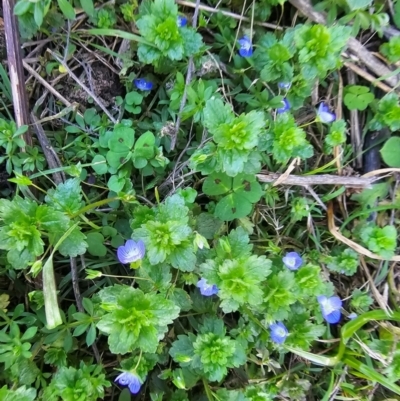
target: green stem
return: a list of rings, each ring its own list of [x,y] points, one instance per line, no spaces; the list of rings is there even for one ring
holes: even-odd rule
[[[203,383],[207,398],[209,401],[213,401],[214,398],[212,393],[209,387],[208,383],[204,377],[203,380],[202,378]]]
[[[95,202],[91,204],[87,205],[78,211],[70,216],[68,216],[72,219],[82,214],[83,214],[92,209],[112,202],[121,199],[118,197],[114,197],[112,198],[102,199],[102,200]]]

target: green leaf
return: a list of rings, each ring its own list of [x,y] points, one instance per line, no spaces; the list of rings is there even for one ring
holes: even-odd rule
[[[107,36],[111,36],[129,40],[130,41],[132,41],[140,43],[144,43],[149,46],[153,47],[155,46],[151,43],[143,39],[141,36],[133,34],[132,33],[114,29],[90,29],[86,32],[91,35]]]
[[[92,164],[93,163],[92,167],[95,172],[100,175],[106,174],[108,170],[106,159],[104,156],[97,154],[97,156],[96,154],[92,160]]]
[[[370,92],[369,88],[364,86],[353,85],[351,86],[346,86],[345,91],[344,102],[349,110],[359,110],[361,111],[366,109],[370,103],[374,100],[375,96]]]
[[[85,235],[81,231],[80,227],[76,227],[61,244],[58,249],[61,255],[71,257],[75,257],[81,255],[85,253],[88,245],[85,240]],[[58,236],[61,237],[61,234]]]
[[[233,179],[233,190],[235,194],[240,196],[240,198],[243,198],[252,203],[258,202],[261,198],[263,194],[263,191],[260,184],[259,184],[254,175],[240,174]]]
[[[223,222],[212,215],[208,213],[202,213],[197,217],[196,224],[196,229],[200,235],[204,236],[205,238],[210,240],[214,238],[219,232],[223,225]]]
[[[55,189],[49,189],[45,198],[46,203],[51,206],[55,209],[63,212],[69,215],[73,215],[77,212],[84,206],[84,202],[82,200],[82,196],[80,184],[80,180],[77,178],[69,179],[64,182],[59,184]]]
[[[54,328],[62,324],[62,320],[58,306],[57,293],[54,274],[53,263],[53,256],[51,255],[47,260],[43,267],[42,271],[43,283],[43,289],[45,305],[46,322],[46,326],[49,330]]]
[[[116,126],[112,135],[108,142],[108,146],[111,151],[118,153],[124,152],[128,153],[133,146],[134,142],[134,137],[135,131],[131,128],[124,126],[120,124]]]
[[[67,19],[74,20],[76,17],[75,11],[73,7],[69,1],[67,0],[57,0],[59,6],[62,12]]]
[[[400,1],[396,1],[393,7],[394,11],[393,19],[396,26],[396,27],[400,29]]]
[[[143,99],[143,95],[135,91],[134,91],[127,93],[125,97],[125,100],[128,105],[139,105],[142,103]]]
[[[108,181],[108,183],[107,184],[109,189],[114,192],[117,193],[121,191],[125,185],[125,177],[120,177],[116,175],[112,175]]]
[[[89,329],[87,333],[86,339],[86,343],[88,347],[92,345],[95,341],[97,336],[96,335],[96,326],[93,324],[91,324]]]
[[[18,16],[20,16],[28,12],[31,7],[32,3],[26,0],[19,0],[15,6],[14,9],[14,14]]]
[[[94,5],[92,0],[80,0],[81,5],[83,9],[90,17],[94,17],[95,12]]]
[[[222,100],[218,98],[211,98],[207,103],[204,112],[204,124],[210,131],[212,133],[222,124],[228,124],[233,121],[234,118],[233,113],[231,108],[228,104],[224,104]]]
[[[224,174],[220,173],[214,173],[207,177],[204,182],[202,188],[203,192],[207,195],[215,196],[224,194],[229,191],[232,187],[232,178]]]
[[[363,8],[365,8],[371,4],[372,2],[372,0],[347,0],[347,4],[349,5],[351,11]]]
[[[134,149],[134,157],[137,158],[143,158],[148,160],[154,157],[155,153],[154,146],[155,148],[155,137],[153,133],[149,131],[147,131],[139,137],[135,144]]]
[[[109,336],[108,341],[110,347],[110,351],[115,354],[125,354],[134,350],[139,349],[145,352],[155,353],[160,340],[164,335],[167,330],[167,325],[172,323],[175,318],[179,315],[179,309],[173,302],[166,299],[161,295],[153,293],[144,294],[141,290],[126,286],[117,285],[112,287],[107,287],[99,292],[99,296],[102,302],[101,306],[106,312],[105,314],[97,324],[98,328]]]
[[[91,232],[93,233],[88,233],[86,237],[86,241],[88,245],[88,251],[91,255],[96,256],[102,257],[106,255],[107,253],[107,249],[104,245],[104,238],[102,234],[97,232]]]
[[[400,167],[400,137],[391,137],[385,142],[384,146],[380,150],[383,160],[389,167],[393,167],[398,168]]]
[[[38,27],[42,27],[41,26],[43,22],[44,14],[43,6],[42,2],[36,2],[34,6],[34,20]]]
[[[246,216],[250,213],[252,209],[252,204],[241,194],[233,193],[226,196],[219,201],[215,209],[215,215],[220,219],[224,221],[231,221],[238,218],[242,218]]]

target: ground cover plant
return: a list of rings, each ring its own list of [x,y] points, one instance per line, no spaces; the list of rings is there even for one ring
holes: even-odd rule
[[[392,0],[289,0],[206,1],[160,0],[100,2],[89,0],[18,0],[11,12],[3,1],[5,30],[10,29],[10,14],[15,14],[22,46],[25,85],[16,85],[11,73],[19,62],[10,56],[0,65],[0,195],[0,401],[186,400],[228,401],[291,400],[391,400],[400,398],[399,292],[398,252],[400,132],[400,1]],[[24,92],[27,96],[25,120],[15,102]],[[10,34],[4,39],[11,49]]]

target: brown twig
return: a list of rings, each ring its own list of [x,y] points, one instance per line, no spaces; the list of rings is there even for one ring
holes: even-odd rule
[[[51,169],[58,169],[62,166],[57,154],[52,147],[40,123],[37,119],[33,112],[31,115],[31,121],[48,164]],[[85,311],[83,307],[82,298],[79,286],[79,276],[75,257],[70,257],[71,276],[74,295],[79,312],[84,313]],[[58,185],[65,182],[66,178],[63,171],[56,171],[52,173],[55,184]],[[96,360],[99,364],[101,361],[99,351],[95,343],[92,347]]]
[[[198,8],[201,10],[208,12],[215,13],[221,13],[221,14],[235,19],[244,21],[249,22],[251,22],[251,19],[247,17],[241,16],[237,14],[231,12],[210,7],[205,5],[199,4]],[[260,22],[254,21],[254,24],[275,30],[283,30],[283,28],[275,24],[263,22]],[[176,0],[176,3],[185,6],[195,8],[197,4],[189,1],[181,0]]]
[[[13,14],[14,6],[14,0],[3,0],[3,14],[6,42],[7,56],[14,110],[16,123],[18,127],[29,124],[29,119],[28,104],[25,86],[24,72],[22,64],[22,58],[19,40],[19,34],[18,26],[15,15]],[[26,144],[32,146],[32,138],[29,130],[23,134],[23,138]]]
[[[86,91],[87,94],[91,97],[109,118],[115,125],[118,121],[114,118],[101,101],[79,78],[75,75],[64,61],[56,54],[51,50],[47,48],[47,52],[51,54],[54,59],[62,65],[71,77],[73,79],[80,85],[82,89]]]
[[[398,78],[395,76],[389,76],[393,72],[382,63],[357,40],[351,37],[348,41],[348,49],[364,64],[379,77],[385,76],[385,80],[391,87],[395,87],[398,83]],[[315,11],[310,1],[308,0],[288,0],[294,6],[304,15],[311,20],[320,24],[326,24],[326,17],[324,13]]]
[[[257,177],[260,182],[267,183],[271,183],[280,180],[279,184],[282,185],[308,186],[315,185],[342,185],[351,188],[369,188],[375,179],[360,177],[353,177],[333,175],[324,174],[320,175],[301,176],[293,175],[288,175],[281,181],[282,174],[268,173],[266,174],[257,174]]]
[[[62,166],[57,154],[51,145],[40,123],[36,117],[34,113],[31,113],[31,122],[44,154],[47,162],[50,169],[58,169]],[[53,178],[56,185],[63,183],[66,179],[63,171],[58,172],[53,172]]]

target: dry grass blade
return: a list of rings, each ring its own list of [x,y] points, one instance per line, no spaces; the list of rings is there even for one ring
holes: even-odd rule
[[[336,226],[335,227],[334,220],[333,205],[331,202],[328,206],[327,219],[328,217],[328,227],[331,234],[339,241],[345,244],[357,252],[372,259],[379,260],[400,261],[400,255],[396,255],[389,259],[385,258],[373,253],[367,249],[353,241],[347,238],[341,234]]]
[[[6,40],[7,56],[14,109],[16,123],[18,127],[29,124],[29,118],[28,105],[22,62],[21,48],[19,41],[19,31],[15,15],[13,14],[14,6],[14,0],[3,0],[3,13],[5,34]],[[32,139],[29,129],[23,136],[26,144],[32,146]]]

